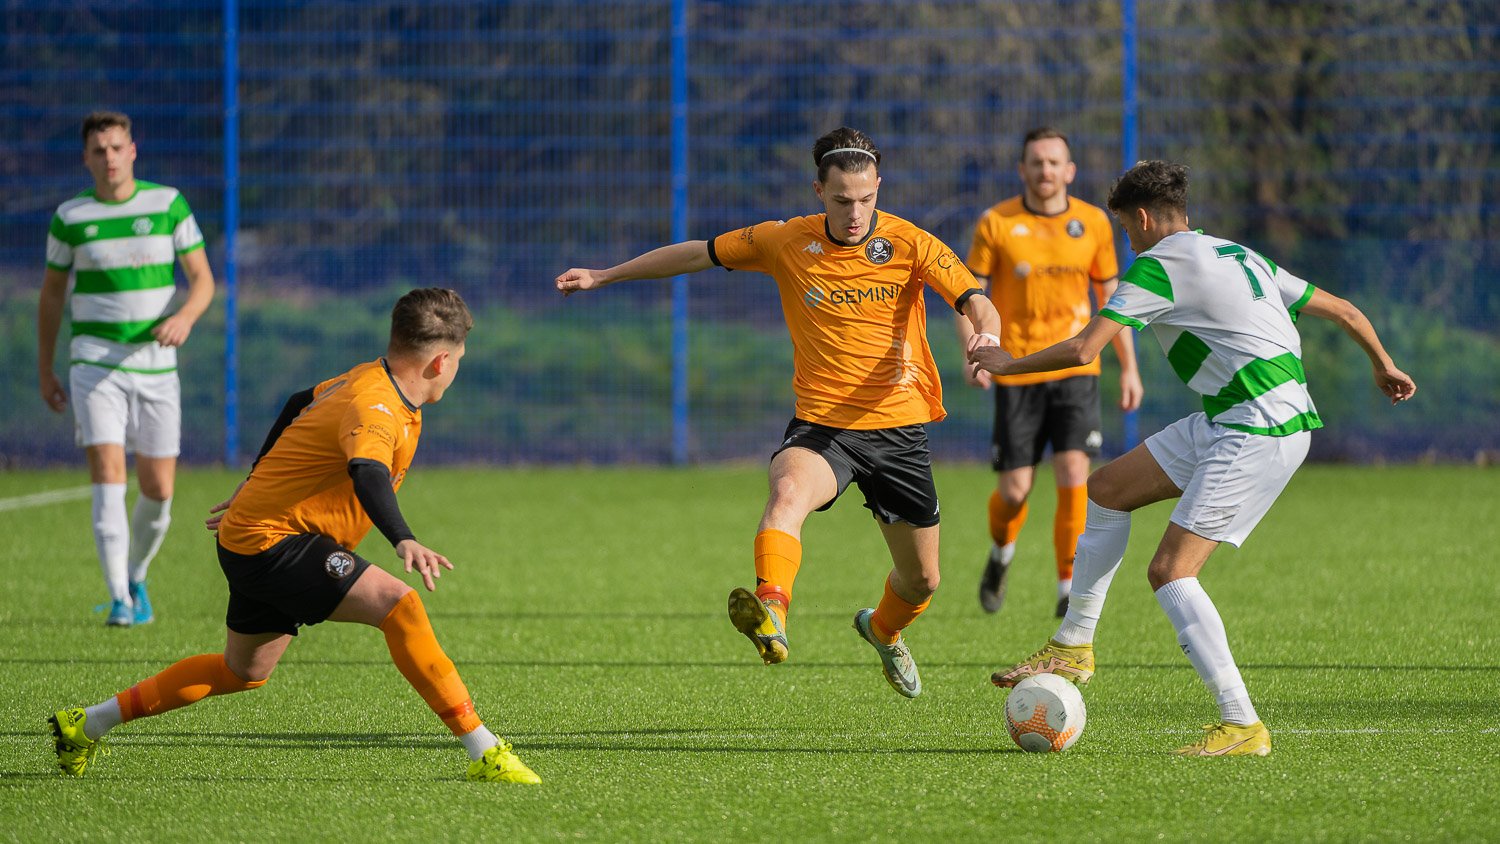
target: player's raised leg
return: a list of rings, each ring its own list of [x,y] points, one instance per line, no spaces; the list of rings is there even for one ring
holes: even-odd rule
[[[390,653],[398,669],[438,717],[463,744],[471,760],[467,773],[467,779],[537,784],[541,779],[513,753],[511,745],[491,732],[480,720],[468,691],[455,666],[439,645],[419,594],[404,583],[378,567],[370,566],[363,571],[328,620],[367,624],[383,632]]]
[[[996,686],[1011,687],[1024,678],[1042,673],[1055,673],[1075,683],[1084,685],[1094,674],[1095,666],[1092,645],[1094,633],[1112,579],[1121,564],[1129,538],[1131,511],[1155,502],[1182,494],[1143,444],[1098,470],[1090,477],[1086,527],[1076,550],[1069,603],[1057,633],[1043,647],[1020,662],[994,673],[991,679]]]
[[[872,645],[880,656],[885,677],[894,690],[908,698],[919,696],[922,688],[917,667],[902,634],[927,608],[940,581],[939,562],[939,529],[937,525],[918,527],[906,523],[882,524],[881,529],[892,555],[894,566],[886,581],[883,596],[876,608],[862,610],[855,615],[854,626],[863,638]]]
[[[755,538],[754,551],[756,586],[754,592],[738,586],[729,596],[728,611],[732,624],[755,645],[758,654],[766,664],[778,664],[789,656],[786,628],[795,577],[800,567],[802,552],[800,537],[801,526],[809,514],[835,497],[839,486],[833,470],[822,456],[808,448],[790,447],[782,450],[773,458],[769,470],[769,497]]]
[[[82,776],[103,747],[104,735],[115,727],[138,718],[159,715],[197,702],[207,697],[250,690],[264,685],[293,637],[282,633],[246,635],[230,630],[228,634],[224,653],[196,655],[179,661],[160,672],[93,706],[60,710],[48,718],[60,769],[67,775]]]

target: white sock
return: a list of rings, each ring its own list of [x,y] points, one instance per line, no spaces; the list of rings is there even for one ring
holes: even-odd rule
[[[141,493],[137,498],[133,511],[130,525],[129,564],[129,580],[133,583],[144,582],[148,568],[161,545],[171,521],[171,497],[160,502]]]
[[[125,506],[126,486],[122,484],[93,484],[93,528],[100,565],[112,600],[129,602],[127,575],[127,551],[129,544],[129,530]]]
[[[1058,582],[1057,594],[1059,599],[1070,597],[1072,578],[1060,579]]]
[[[1215,606],[1196,577],[1171,581],[1156,591],[1157,600],[1177,631],[1177,641],[1204,683],[1214,695],[1224,721],[1239,724],[1251,724],[1259,720],[1246,691],[1244,683],[1230,651],[1224,626]]]
[[[991,560],[997,560],[1003,566],[1008,566],[1012,561],[1014,557],[1016,549],[1016,543],[1012,542],[1004,545],[992,544],[992,549],[990,555]]]
[[[1111,581],[1121,563],[1128,543],[1131,521],[1130,513],[1103,507],[1089,499],[1087,506],[1086,526],[1077,546],[1066,614],[1054,638],[1060,645],[1073,646],[1091,643]]]
[[[479,727],[459,737],[472,761],[479,759],[490,749],[494,747],[499,743],[499,739],[483,724]]]
[[[111,696],[101,703],[85,708],[86,719],[84,725],[84,735],[91,740],[97,740],[111,729],[119,725],[123,720],[116,696]]]

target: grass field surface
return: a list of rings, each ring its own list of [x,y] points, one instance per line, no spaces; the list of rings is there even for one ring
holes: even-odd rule
[[[1065,754],[1025,755],[1005,736],[1002,693],[987,682],[991,670],[1028,654],[1054,630],[1051,476],[1040,476],[1004,611],[984,616],[974,595],[985,548],[984,501],[993,478],[983,467],[942,468],[944,582],[930,610],[907,634],[926,687],[918,700],[900,698],[884,683],[874,651],[849,628],[854,611],[878,601],[889,558],[856,490],[808,522],[791,623],[789,663],[767,669],[724,617],[728,590],[753,583],[749,546],[765,495],[762,468],[488,470],[417,467],[400,496],[417,536],[457,564],[423,600],[487,722],[545,779],[541,788],[464,782],[464,752],[393,667],[377,630],[333,623],[305,629],[265,688],[130,723],[110,734],[111,753],[79,781],[58,775],[43,719],[58,707],[94,703],[185,656],[222,648],[225,587],[201,516],[239,480],[227,471],[189,470],[180,477],[172,530],[149,580],[159,620],[138,629],[105,629],[86,498],[65,493],[86,483],[82,472],[0,472],[0,532],[12,542],[0,622],[0,840],[299,841],[309,840],[892,841],[941,840],[1492,840],[1500,836],[1500,636],[1499,632],[1500,473],[1455,467],[1305,467],[1243,550],[1220,549],[1203,575],[1275,749],[1269,758],[1179,760],[1168,754],[1217,715],[1145,582],[1144,567],[1171,510],[1164,504],[1141,511],[1097,636],[1099,673],[1086,691],[1088,729]],[[360,552],[393,571],[391,550],[374,532]]]

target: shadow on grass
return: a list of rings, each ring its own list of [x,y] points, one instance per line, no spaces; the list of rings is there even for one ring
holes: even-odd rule
[[[458,661],[461,669],[473,667],[504,668],[596,668],[634,671],[650,669],[674,670],[684,668],[761,668],[751,660],[716,661],[708,660],[602,660],[478,658],[466,657]],[[1241,670],[1309,672],[1333,671],[1427,673],[1500,673],[1500,665],[1472,664],[1462,665],[1311,663],[1288,664],[1274,663],[1240,663]],[[158,664],[165,666],[182,658],[186,653],[156,657],[68,657],[68,664],[134,666]],[[391,667],[389,658],[348,659],[300,658],[291,650],[282,664],[288,667],[304,666]],[[800,659],[776,666],[776,671],[796,671],[812,669],[869,669],[872,660],[837,661]],[[1002,661],[950,661],[920,660],[923,669],[952,669],[994,671],[1007,665]],[[1176,671],[1189,667],[1185,659],[1164,663],[1108,663],[1107,670]],[[57,658],[16,656],[0,658],[0,665],[58,665]]]

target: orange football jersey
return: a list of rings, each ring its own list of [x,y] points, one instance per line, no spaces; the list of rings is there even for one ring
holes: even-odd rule
[[[393,489],[399,489],[413,458],[421,431],[421,410],[406,403],[382,359],[360,365],[315,387],[313,400],[281,434],[269,452],[262,457],[224,515],[217,532],[220,545],[233,552],[248,555],[259,553],[288,537],[305,533],[323,534],[346,548],[354,549],[373,525],[356,497],[347,464],[358,457],[376,461],[390,468]]]
[[[1072,198],[1065,213],[1043,216],[1028,211],[1018,195],[989,208],[978,222],[967,264],[974,274],[989,277],[989,293],[1001,316],[1001,346],[1014,357],[1022,357],[1074,336],[1089,322],[1095,310],[1090,301],[1090,283],[1103,284],[1119,274],[1110,219],[1102,209]],[[995,382],[1012,386],[1045,382],[1080,375],[1098,375],[1101,370],[1098,358],[1083,366],[1052,372],[995,376]]]
[[[794,350],[795,415],[801,419],[837,428],[867,430],[930,422],[944,418],[941,384],[926,336],[924,287],[931,286],[951,305],[959,308],[967,296],[980,293],[978,283],[950,249],[929,233],[894,215],[876,212],[865,240],[850,246],[835,241],[828,232],[824,214],[762,223],[724,234],[708,242],[712,260],[724,268],[763,272],[775,279]]]

